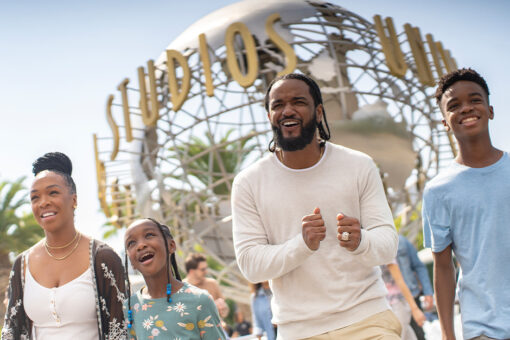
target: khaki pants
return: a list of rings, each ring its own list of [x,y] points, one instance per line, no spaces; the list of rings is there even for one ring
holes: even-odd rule
[[[400,335],[401,333],[402,327],[399,321],[395,315],[391,310],[388,310],[369,317],[361,321],[343,328],[315,336],[304,339],[305,340],[394,340],[401,339]]]

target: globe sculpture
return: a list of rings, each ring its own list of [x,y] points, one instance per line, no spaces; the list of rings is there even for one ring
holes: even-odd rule
[[[419,229],[419,222],[409,218],[417,210],[425,180],[435,174],[454,152],[452,141],[439,126],[441,118],[433,100],[433,87],[424,85],[419,79],[416,61],[404,34],[398,36],[403,58],[408,68],[404,75],[396,76],[388,67],[375,24],[339,6],[317,1],[268,1],[246,0],[213,12],[191,26],[168,46],[167,50],[180,52],[184,58],[171,58],[170,52],[165,52],[153,63],[147,65],[147,75],[142,67],[139,86],[126,87],[128,80],[121,83],[122,104],[115,105],[113,95],[108,99],[109,121],[114,131],[111,119],[129,116],[132,135],[118,137],[114,160],[103,160],[98,155],[112,151],[111,138],[96,139],[100,201],[109,221],[116,226],[126,226],[132,219],[142,216],[155,217],[170,226],[179,246],[178,258],[181,263],[187,254],[197,250],[205,253],[214,261],[213,274],[225,284],[225,295],[240,302],[247,302],[249,294],[246,281],[236,266],[231,229],[230,193],[233,179],[238,172],[264,155],[272,136],[263,102],[266,86],[281,71],[301,72],[314,78],[321,87],[333,142],[369,153],[378,164],[390,205],[395,215],[401,218],[402,231],[414,237]],[[292,48],[295,59],[270,37],[268,26]],[[152,126],[147,126],[142,118],[150,111],[157,114]],[[251,83],[241,83],[251,72],[255,72]],[[226,31],[229,26],[238,28],[234,35]],[[170,60],[178,64],[171,65],[176,73],[169,75]],[[186,99],[176,104],[176,97],[186,94]],[[430,61],[430,67],[439,75],[439,71]],[[171,76],[177,79],[172,90]],[[190,78],[188,91],[184,79]]]

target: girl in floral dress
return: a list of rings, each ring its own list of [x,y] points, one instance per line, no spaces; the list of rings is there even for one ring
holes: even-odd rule
[[[219,315],[213,300],[207,292],[181,281],[175,258],[176,245],[171,235],[168,227],[152,219],[140,219],[131,224],[126,231],[124,239],[126,251],[126,273],[128,256],[133,267],[143,275],[146,285],[141,290],[130,296],[126,304],[126,319],[128,323],[128,339],[210,339],[214,340],[225,339],[224,334],[221,328]]]

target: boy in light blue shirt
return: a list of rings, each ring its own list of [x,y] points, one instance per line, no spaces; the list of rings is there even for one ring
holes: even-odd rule
[[[434,257],[434,285],[443,339],[455,339],[453,323],[453,307],[455,292],[455,274],[452,258],[452,250],[461,266],[458,289],[464,339],[510,339],[510,252],[507,248],[510,243],[510,158],[508,154],[494,147],[490,139],[488,124],[494,117],[493,107],[489,105],[489,91],[485,80],[472,69],[460,69],[443,76],[439,82],[436,92],[436,99],[443,115],[443,123],[447,130],[453,132],[459,147],[459,151],[452,165],[429,182],[425,189],[423,203],[424,242],[426,247],[431,247]]]

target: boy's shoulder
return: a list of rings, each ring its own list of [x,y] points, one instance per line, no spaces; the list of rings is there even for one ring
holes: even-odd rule
[[[467,183],[471,186],[478,183],[483,186],[483,181],[487,180],[486,174],[487,175],[497,174],[506,176],[507,173],[510,172],[510,158],[507,152],[504,152],[501,158],[495,163],[482,168],[474,168],[459,164],[454,161],[451,162],[450,165],[440,171],[436,176],[429,180],[425,187],[425,194],[432,192],[442,192],[445,190],[450,190],[459,184],[463,186]],[[498,169],[503,169],[503,172],[497,172]]]
[[[425,193],[435,192],[445,190],[449,190],[449,187],[456,184],[455,183],[459,175],[463,170],[459,165],[451,163],[447,168],[441,170],[438,174],[428,181],[425,187]]]

